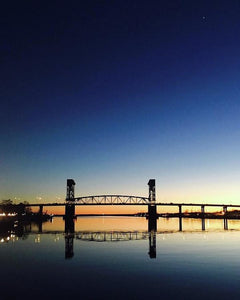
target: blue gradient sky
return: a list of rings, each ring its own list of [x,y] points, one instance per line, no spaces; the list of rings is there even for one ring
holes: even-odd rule
[[[40,196],[45,201],[54,201],[58,198],[65,199],[66,178],[74,178],[76,182],[76,195],[111,193],[146,195],[148,178],[156,178],[158,201],[167,201],[240,203],[240,127],[239,123],[240,107],[240,5],[239,1],[122,1],[75,1],[27,2],[5,4],[1,12],[3,23],[1,27],[1,90],[0,130],[1,134],[0,161],[1,172],[0,185],[0,199],[19,198],[33,202]]]

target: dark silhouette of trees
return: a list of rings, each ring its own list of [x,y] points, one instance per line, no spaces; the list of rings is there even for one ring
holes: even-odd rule
[[[27,207],[25,206],[29,204],[29,202],[25,201],[18,204],[13,204],[13,201],[10,199],[6,200],[1,200],[0,203],[0,211],[3,213],[7,214],[12,213],[16,213],[21,215],[24,214],[29,214],[32,212],[31,207]]]

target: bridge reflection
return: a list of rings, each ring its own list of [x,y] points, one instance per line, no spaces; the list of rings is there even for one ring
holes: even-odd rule
[[[113,242],[130,241],[135,240],[133,241],[140,240],[147,240],[149,235],[148,232],[142,232],[138,231],[134,232],[109,231],[111,232],[106,231],[102,231],[92,232],[84,231],[86,232],[80,232],[76,233],[75,238],[78,240],[86,241],[103,242]]]
[[[73,248],[74,238],[77,240],[92,242],[90,241],[97,242],[116,242],[136,240],[147,240],[148,238],[149,244],[149,250],[148,254],[150,258],[156,258],[157,251],[156,248],[156,244],[157,224],[157,219],[148,219],[148,231],[88,231],[74,232],[74,226],[75,224],[73,219],[65,220],[65,258],[72,258],[74,254]],[[205,231],[206,227],[205,225],[206,219],[202,217],[201,222],[201,230]],[[183,217],[179,217],[179,226],[178,231],[181,232],[183,231],[182,221]],[[228,219],[223,219],[223,226],[224,230],[228,230]]]
[[[98,232],[91,231],[87,231],[75,232],[75,226],[74,219],[65,219],[65,258],[68,259],[74,257],[74,238],[77,240],[86,241],[91,242],[89,241],[98,242],[119,242],[137,240],[145,240],[149,239],[149,250],[148,255],[149,253],[150,258],[156,258],[156,228],[157,230],[156,219],[154,223],[150,218],[148,222],[149,224],[149,232],[133,231],[135,232],[129,231],[96,231]]]
[[[40,239],[40,234],[64,234],[65,244],[65,259],[71,259],[74,255],[74,241],[101,242],[120,242],[144,240],[148,241],[148,254],[151,259],[156,258],[157,253],[156,244],[156,234],[168,233],[172,232],[183,231],[183,218],[179,216],[178,229],[171,231],[157,232],[157,219],[154,223],[152,219],[148,219],[148,229],[145,231],[90,231],[86,230],[82,231],[75,231],[75,219],[65,219],[65,226],[64,230],[54,231],[49,231],[43,230],[43,222],[31,223],[28,224],[19,222],[15,223],[6,224],[4,225],[0,223],[0,242],[8,242],[15,239],[19,238],[26,239],[30,233],[39,233],[39,241]],[[206,219],[202,217],[201,222],[201,230],[203,231],[207,230],[205,225]],[[224,230],[228,230],[228,220],[224,218],[223,222],[223,226]]]
[[[74,255],[74,242],[75,226],[74,219],[67,219],[69,218],[65,219],[65,258],[68,259],[73,257]]]

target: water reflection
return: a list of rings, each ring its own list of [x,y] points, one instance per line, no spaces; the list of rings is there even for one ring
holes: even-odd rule
[[[31,223],[27,224],[9,221],[0,222],[0,240],[2,243],[5,242],[14,241],[19,239],[17,238],[26,239],[29,233],[31,233]]]
[[[228,230],[228,219],[224,219],[224,229],[227,230]]]
[[[156,233],[155,231],[151,231],[149,234],[149,251],[148,253],[150,258],[153,259],[151,258],[156,258]]]
[[[132,232],[124,232],[118,231],[114,232],[110,232],[102,231],[104,232],[97,231],[99,232],[80,232],[73,234],[74,233],[69,234],[65,234],[65,258],[68,259],[74,257],[74,239],[83,241],[92,242],[121,242],[126,241],[149,240],[149,250],[148,254],[150,258],[156,258],[156,231],[146,232],[138,232],[140,231]]]
[[[182,231],[182,217],[179,217],[179,231]]]
[[[202,231],[205,231],[205,218],[202,218]]]
[[[240,220],[223,220],[201,219],[171,218],[167,219],[163,218],[158,219],[156,223],[156,231],[148,231],[148,222],[145,218],[123,217],[79,217],[67,226],[63,218],[54,218],[52,222],[24,224],[19,223],[1,226],[0,235],[4,242],[0,243],[0,259],[3,272],[2,283],[4,290],[11,291],[11,295],[2,299],[48,299],[78,297],[85,299],[144,299],[149,298],[174,299],[226,299],[230,297],[234,299],[239,299],[240,237]],[[27,285],[34,287],[33,293],[27,289],[29,297],[25,297]],[[199,289],[200,282],[203,288]]]
[[[74,240],[93,242],[116,242],[144,240],[148,240],[148,256],[152,259],[157,258],[156,235],[164,232],[183,232],[183,221],[186,228],[189,221],[180,217],[178,219],[178,229],[173,230],[171,231],[171,224],[173,221],[176,226],[177,219],[165,219],[164,223],[170,225],[166,231],[161,220],[147,220],[147,230],[140,230],[139,225],[137,225],[137,230],[110,230],[106,227],[110,225],[105,226],[105,221],[111,223],[112,219],[108,219],[94,218],[97,224],[96,228],[99,227],[99,219],[103,222],[103,230],[84,230],[85,227],[89,226],[89,219],[80,218],[79,224],[75,219],[67,219],[64,221],[58,218],[57,224],[64,224],[64,228],[57,227],[54,231],[54,224],[42,222],[32,223],[27,224],[19,222],[6,222],[0,224],[0,241],[3,242],[15,241],[19,239],[26,239],[30,233],[37,233],[38,235],[34,242],[41,243],[40,234],[63,234],[65,241],[65,259],[70,259],[74,257]],[[206,231],[206,220],[208,229],[210,225],[210,220],[203,219],[191,220],[191,232],[194,226],[192,225],[201,223],[201,230]],[[223,219],[223,229],[228,231],[228,219]],[[138,221],[141,222],[143,221],[146,226],[146,221],[139,218]],[[122,218],[118,221],[124,223]],[[77,230],[74,228],[77,223]],[[215,223],[220,223],[218,219]],[[50,226],[51,230],[46,230]],[[114,218],[115,222],[118,218]],[[126,222],[127,218],[123,220]]]
[[[68,259],[73,257],[74,255],[74,235],[75,231],[74,220],[70,218],[67,218],[65,221],[65,259]]]
[[[74,254],[74,239],[91,242],[116,242],[136,240],[144,240],[149,237],[149,253],[150,258],[156,258],[156,220],[149,220],[148,223],[149,232],[131,231],[125,232],[127,231],[96,231],[98,232],[90,231],[84,231],[75,233],[75,228],[74,224],[75,224],[73,219],[65,219],[65,259],[73,258]]]

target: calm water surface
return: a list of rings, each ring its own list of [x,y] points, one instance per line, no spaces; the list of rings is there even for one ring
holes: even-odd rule
[[[82,299],[145,299],[150,297],[160,299],[228,299],[240,299],[240,221],[228,221],[227,226],[228,230],[224,229],[223,220],[206,220],[204,232],[202,229],[202,221],[194,219],[182,219],[182,231],[179,231],[179,219],[158,219],[158,228],[156,234],[147,232],[149,223],[144,218],[124,217],[82,217],[75,220],[75,235],[64,236],[64,221],[60,218],[54,218],[52,222],[44,223],[41,228],[36,224],[26,226],[17,232],[12,232],[12,236],[1,231],[0,255],[1,271],[1,299],[62,299],[72,297]]]

